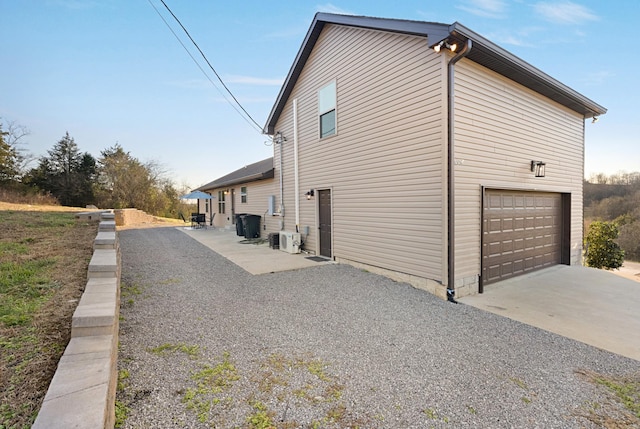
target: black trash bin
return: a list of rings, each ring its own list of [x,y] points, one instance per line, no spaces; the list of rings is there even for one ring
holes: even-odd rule
[[[246,213],[241,213],[239,214],[235,214],[235,220],[236,230],[237,236],[245,236],[243,219],[245,215],[246,217]]]
[[[244,235],[246,239],[250,239],[260,237],[260,224],[261,216],[257,215],[248,214],[243,217],[244,225]]]

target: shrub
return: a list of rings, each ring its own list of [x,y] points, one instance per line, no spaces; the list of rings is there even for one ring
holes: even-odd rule
[[[615,269],[621,267],[624,261],[624,252],[615,241],[618,238],[619,232],[617,224],[613,222],[595,221],[590,225],[589,231],[585,240],[586,244],[585,261],[587,266],[602,269]]]

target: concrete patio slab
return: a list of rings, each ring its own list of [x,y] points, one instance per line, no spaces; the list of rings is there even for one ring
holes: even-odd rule
[[[491,285],[482,294],[463,297],[458,302],[469,305],[567,337],[640,361],[640,283],[622,277],[607,271],[587,267],[559,265]]]
[[[232,231],[225,229],[194,229],[182,227],[178,229],[250,273],[255,275],[276,272],[293,270],[316,266],[333,262],[329,260],[318,262],[307,259],[305,254],[289,254],[283,251],[270,248],[266,242],[262,244],[254,244],[240,243],[245,239]]]

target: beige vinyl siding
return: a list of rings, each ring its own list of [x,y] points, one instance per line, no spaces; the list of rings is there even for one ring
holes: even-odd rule
[[[467,60],[462,60],[456,65],[455,88],[455,119],[456,241],[456,280],[477,275],[481,269],[480,247],[481,243],[481,185],[502,189],[508,188],[571,193],[571,235],[572,263],[578,263],[582,238],[582,198],[584,117],[489,70]],[[533,159],[546,162],[546,178],[536,178],[530,170],[530,163]]]
[[[212,205],[215,213],[214,222],[214,227],[233,227],[233,219],[232,206],[235,210],[235,213],[244,213],[253,214],[261,216],[261,236],[266,238],[266,232],[279,230],[277,226],[278,222],[273,217],[266,214],[268,207],[268,195],[277,195],[277,183],[275,179],[265,179],[256,181],[241,183],[231,186],[206,190],[216,198],[212,200]],[[225,204],[225,214],[218,213],[218,191],[223,191],[234,189],[233,199],[235,200],[232,205],[232,196],[231,192],[226,195]],[[241,203],[241,187],[247,186],[247,203]],[[267,230],[264,229],[264,222],[266,222]]]
[[[317,251],[316,201],[307,201],[303,194],[310,189],[332,189],[333,235],[333,256],[436,280],[442,278],[444,220],[442,174],[443,110],[444,96],[441,74],[441,60],[429,49],[425,38],[340,26],[326,25],[300,76],[276,128],[287,137],[283,160],[285,217],[285,230],[295,230],[293,159],[293,121],[292,100],[297,99],[298,125],[300,198],[300,231],[308,226],[311,233],[305,244],[306,249]],[[319,139],[317,104],[317,90],[335,79],[337,88],[337,135]],[[274,149],[277,178],[279,173],[279,147]]]
[[[268,206],[268,199],[269,195],[276,195],[277,183],[275,179],[265,179],[267,180],[254,181],[236,185],[234,186],[235,192],[235,209],[236,213],[247,213],[261,216],[261,237],[266,238],[268,231],[277,230],[277,220],[267,214]],[[242,203],[240,190],[242,186],[247,186],[247,203]],[[267,229],[264,229],[265,221]]]

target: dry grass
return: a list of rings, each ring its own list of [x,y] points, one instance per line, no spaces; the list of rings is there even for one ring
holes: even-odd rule
[[[92,247],[97,231],[97,223],[76,223],[72,212],[86,210],[55,206],[33,206],[0,202],[0,298],[4,303],[0,320],[0,427],[17,428],[30,427],[39,409],[58,362],[70,338],[71,317],[86,284],[87,267],[93,251]],[[33,275],[28,275],[23,279],[17,275],[24,266],[33,267]],[[7,302],[14,302],[13,308]]]

